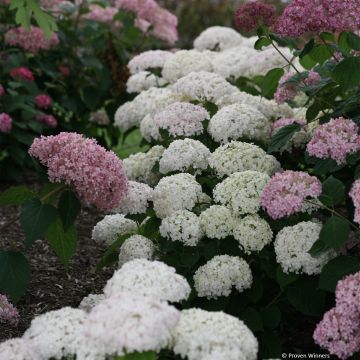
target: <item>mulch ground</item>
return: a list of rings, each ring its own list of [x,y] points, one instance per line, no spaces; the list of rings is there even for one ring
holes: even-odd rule
[[[29,326],[32,319],[39,314],[67,306],[77,307],[83,298],[91,293],[101,293],[106,282],[113,274],[115,267],[106,269],[95,273],[95,267],[105,251],[104,247],[97,245],[91,238],[91,232],[93,227],[104,215],[83,210],[79,217],[77,226],[79,242],[77,251],[66,270],[49,246],[45,240],[37,240],[27,254],[32,270],[32,277],[27,291],[17,305],[20,315],[20,321],[16,327],[0,322],[0,342],[9,338],[21,336]],[[10,243],[15,242],[22,250],[25,238],[17,221],[0,232],[0,249],[8,249]],[[19,210],[15,207],[0,207],[0,227],[15,217]],[[0,184],[0,192],[8,187],[4,184]],[[30,186],[37,187],[37,183]]]

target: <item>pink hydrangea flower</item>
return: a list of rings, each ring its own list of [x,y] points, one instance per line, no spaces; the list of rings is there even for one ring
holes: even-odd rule
[[[12,46],[17,46],[25,50],[35,54],[41,50],[47,50],[59,43],[59,39],[57,33],[52,33],[51,38],[47,39],[42,29],[38,27],[32,26],[29,31],[21,27],[15,28],[9,30],[5,33],[4,40],[5,44]]]
[[[43,109],[47,109],[52,105],[52,101],[51,97],[45,94],[40,94],[35,97],[35,103],[37,107]]]
[[[318,33],[326,31],[333,32],[339,32],[358,29],[360,25],[360,21],[359,4],[358,0],[292,0],[274,26],[274,31],[283,36],[295,37],[303,35],[307,33]]]
[[[336,296],[336,306],[345,305],[349,310],[356,311],[356,310],[360,312],[360,272],[346,276],[343,280],[338,281],[335,292]]]
[[[122,161],[112,152],[108,151],[102,147],[93,139],[86,139],[81,134],[63,132],[55,136],[45,136],[35,139],[29,150],[29,154],[38,159],[42,164],[48,168],[48,174],[50,182],[62,182],[73,187],[82,201],[88,206],[93,205],[102,210],[110,210],[119,205],[121,199],[128,193],[128,180],[125,173]]]
[[[5,89],[0,83],[0,96],[1,96],[5,95],[6,91],[5,93]]]
[[[10,76],[18,80],[33,81],[35,80],[35,78],[33,74],[28,68],[24,67],[17,67],[19,68],[15,68],[10,71]]]
[[[12,128],[13,118],[12,120],[11,116],[6,113],[0,113],[0,132],[7,133],[11,132]]]
[[[360,150],[360,142],[359,129],[356,123],[351,120],[340,117],[341,118],[331,119],[328,123],[320,125],[315,131],[313,137],[307,145],[307,152],[312,156],[322,159],[327,159],[329,158],[335,160],[339,165],[345,163],[347,155],[352,154]]]
[[[235,21],[236,25],[239,29],[244,30],[248,32],[256,29],[261,24],[268,26],[272,26],[276,19],[276,10],[275,6],[271,4],[267,4],[261,1],[248,1],[241,5],[237,10],[235,14]]]
[[[44,124],[50,126],[48,127],[56,128],[58,124],[58,122],[56,118],[52,115],[41,114],[36,117],[36,118],[39,122],[44,123]]]
[[[294,124],[298,124],[302,127],[304,127],[306,124],[307,123],[303,120],[291,118],[282,118],[276,121],[271,125],[272,133],[273,134],[279,129],[285,126],[291,125]]]
[[[321,183],[316,177],[311,176],[307,173],[299,171],[292,171],[288,170],[281,173],[277,173],[272,177],[263,190],[261,197],[261,205],[273,219],[277,219],[294,214],[302,210],[305,202],[306,198],[310,197],[315,198],[319,196],[322,190]]]
[[[0,322],[7,322],[15,326],[16,326],[19,320],[19,314],[17,309],[11,304],[6,296],[0,294]]]
[[[353,184],[351,189],[349,193],[349,195],[351,198],[353,202],[355,209],[354,221],[359,224],[360,224],[360,180],[356,180]]]
[[[104,7],[97,5],[90,5],[89,10],[90,8],[90,12],[85,15],[84,18],[102,23],[107,23],[111,24],[113,21],[114,16],[118,13],[119,10],[115,7]]]

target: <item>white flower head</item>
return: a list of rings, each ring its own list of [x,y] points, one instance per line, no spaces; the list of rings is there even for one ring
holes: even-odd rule
[[[127,195],[121,200],[117,208],[113,210],[113,212],[120,213],[125,215],[130,214],[137,214],[146,213],[149,203],[152,200],[153,190],[151,187],[146,184],[134,181],[129,181],[129,191]]]
[[[257,360],[258,344],[257,340],[249,329],[242,321],[235,317],[222,312],[209,312],[201,309],[194,308],[181,311],[180,319],[173,333],[173,344],[172,348],[174,352],[182,357],[191,360]],[[218,355],[218,357],[213,356]]]
[[[143,119],[140,124],[140,131],[143,138],[150,143],[154,140],[154,141],[158,141],[162,140],[162,138],[159,131],[159,127],[157,125],[155,121],[154,116],[146,115]]]
[[[162,69],[166,61],[174,55],[171,51],[155,50],[151,50],[149,51],[145,51],[134,57],[129,61],[128,66],[131,74],[136,74],[143,71],[150,71],[156,69]]]
[[[219,147],[213,152],[209,158],[209,164],[215,171],[220,178],[235,172],[240,172],[250,170],[266,173],[270,176],[281,169],[281,166],[274,156],[268,154],[258,146],[248,143],[236,141],[233,141],[229,143]]]
[[[174,212],[178,210],[192,210],[194,206],[198,203],[202,193],[201,185],[196,181],[194,176],[186,173],[180,173],[162,178],[154,190],[153,203],[156,214],[161,219],[172,214]]]
[[[250,268],[246,261],[239,257],[226,255],[218,255],[211,259],[204,265],[197,269],[194,275],[194,286],[199,297],[216,298],[220,296],[229,296],[234,286],[239,292],[241,292],[251,287],[253,279]]]
[[[126,354],[135,352],[156,351],[166,348],[171,340],[171,334],[179,319],[180,314],[178,310],[164,302],[132,293],[123,292],[101,302],[91,311],[84,325],[84,333],[92,344],[102,352],[108,355],[113,355],[122,356]]]
[[[167,84],[167,81],[160,77],[155,75],[150,72],[146,71],[143,71],[130,76],[126,84],[128,93],[139,93],[143,91],[147,90],[153,87],[162,87]]]
[[[144,259],[151,260],[153,259],[156,247],[151,240],[143,236],[139,235],[133,235],[124,241],[120,248],[119,259],[119,268],[124,264],[129,261],[136,259]]]
[[[216,26],[212,26],[201,32],[199,36],[194,40],[194,48],[200,51],[207,50],[218,51],[222,51],[226,49],[238,46],[243,42],[243,38],[238,32],[233,29],[228,27]]]
[[[176,140],[171,143],[167,149],[163,153],[159,163],[160,167],[160,173],[166,174],[170,172],[177,171],[181,171],[183,172],[192,169],[200,173],[200,172],[208,167],[208,159],[211,153],[209,149],[199,141],[187,138],[183,140]]]
[[[319,274],[324,265],[333,258],[336,257],[336,252],[333,250],[326,251],[316,258],[311,256],[308,252],[316,241],[318,240],[322,226],[321,224],[310,221],[301,222],[293,226],[284,227],[277,235],[274,244],[277,262],[280,264],[284,272],[288,273],[292,272],[297,273],[303,273],[308,275]]]
[[[3,360],[22,360],[41,359],[39,353],[37,353],[31,342],[22,338],[13,338],[0,343],[0,358]]]
[[[106,298],[104,294],[89,294],[88,296],[84,297],[79,305],[79,309],[83,310],[88,313],[98,304]]]
[[[259,111],[255,108],[251,106],[243,104],[234,104],[222,108],[210,119],[208,131],[214,141],[221,143],[226,143],[232,140],[237,140],[242,139],[262,141],[269,140],[271,132],[270,123],[268,119]]]
[[[126,217],[122,214],[115,214],[113,215],[107,215],[99,222],[95,225],[92,231],[92,239],[99,244],[104,244],[109,246],[119,237],[128,234],[132,234],[136,233],[137,229],[137,224],[132,220],[124,218]]]
[[[200,224],[202,230],[208,238],[218,239],[222,239],[228,236],[232,235],[234,224],[235,219],[234,218],[231,211],[227,207],[220,205],[212,205],[200,214]]]
[[[160,235],[173,241],[178,241],[182,242],[185,246],[196,246],[202,237],[202,231],[201,231],[199,219],[197,215],[187,210],[180,210],[173,213],[169,216],[163,219],[160,228]]]
[[[159,179],[158,175],[152,171],[155,164],[159,161],[161,156],[165,149],[163,146],[153,146],[148,152],[144,153],[139,153],[131,155],[127,158],[123,160],[124,167],[129,180],[141,182],[145,183],[151,186],[156,184]]]
[[[270,179],[270,178],[267,174],[249,170],[247,171],[234,173],[217,185],[213,190],[214,200],[230,208],[236,215],[249,214],[253,214],[258,212],[260,208],[260,197],[264,187]]]
[[[119,293],[124,292],[130,292],[139,295],[152,297],[159,300],[174,302],[179,302],[187,299],[191,290],[187,280],[182,276],[176,273],[174,268],[169,266],[164,263],[157,261],[149,261],[145,259],[136,259],[127,262],[118,270],[114,274],[108,281],[104,289],[104,294],[108,297],[115,296]]]
[[[181,50],[177,52],[165,62],[162,72],[162,75],[164,79],[171,83],[175,82],[179,79],[192,72],[206,71],[211,72],[213,71],[211,60],[203,53],[196,50]]]
[[[256,251],[260,251],[268,244],[272,241],[273,234],[270,225],[263,219],[257,214],[249,215],[245,217],[236,221],[233,232],[234,237],[239,243],[240,247],[244,252],[248,254]]]

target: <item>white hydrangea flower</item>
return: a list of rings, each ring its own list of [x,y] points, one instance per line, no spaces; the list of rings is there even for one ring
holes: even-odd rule
[[[118,108],[115,114],[115,126],[119,127],[122,131],[126,131],[134,126],[138,126],[146,115],[153,115],[160,110],[164,108],[168,105],[174,102],[185,100],[184,96],[179,93],[173,93],[169,88],[158,88],[154,87],[142,92],[133,99],[133,100],[122,105]]]
[[[132,220],[124,218],[126,217],[122,214],[116,214],[112,215],[107,215],[100,221],[95,225],[92,231],[92,239],[99,244],[103,244],[109,246],[119,237],[128,234],[133,234],[137,232],[137,224]]]
[[[89,294],[88,296],[84,297],[79,305],[79,309],[80,309],[88,313],[98,304],[106,298],[104,294]]]
[[[236,80],[244,74],[247,69],[251,65],[248,61],[249,57],[257,53],[257,51],[248,47],[241,46],[237,47],[234,47],[221,52],[217,56],[213,58],[212,62],[213,64],[214,72],[222,76],[227,79],[232,79]]]
[[[174,353],[190,360],[251,360],[257,360],[258,342],[254,335],[244,323],[244,322],[235,317],[222,312],[209,312],[201,309],[193,308],[181,312],[180,319],[173,333],[173,344],[172,349]],[[229,354],[229,358],[223,356]],[[213,357],[217,354],[220,357]]]
[[[293,226],[284,227],[277,235],[274,244],[277,262],[280,264],[284,272],[288,273],[292,272],[297,273],[304,273],[310,275],[319,274],[324,265],[333,258],[336,257],[336,252],[333,250],[326,251],[316,258],[311,256],[308,252],[316,241],[318,240],[322,226],[321,224],[310,221],[301,222]]]
[[[243,37],[239,33],[233,29],[228,27],[218,26],[212,26],[201,32],[199,36],[194,40],[194,48],[200,51],[207,50],[220,51],[240,45],[243,41]]]
[[[226,175],[230,175],[235,172],[239,172],[248,170],[252,170],[265,173],[270,176],[281,169],[281,166],[274,156],[268,154],[258,146],[253,144],[237,141],[233,141],[229,143],[219,147],[213,152],[209,158],[209,164],[215,171],[220,178]]]
[[[154,146],[145,153],[139,153],[131,155],[127,158],[123,160],[124,167],[129,180],[141,182],[145,183],[151,186],[156,184],[159,179],[159,175],[155,174],[152,170],[155,165],[160,159],[161,156],[165,149],[163,146]]]
[[[123,355],[135,352],[158,351],[168,346],[171,340],[171,333],[179,320],[180,314],[176,308],[164,302],[132,293],[123,292],[114,297],[105,300],[101,302],[92,310],[84,324],[84,333],[92,344],[102,352],[109,355],[123,356]]]
[[[249,266],[246,261],[239,257],[226,255],[218,255],[211,259],[204,265],[198,268],[193,276],[195,288],[199,297],[216,298],[220,296],[230,296],[233,286],[240,292],[251,287],[253,279],[250,267]]]
[[[130,60],[128,64],[128,68],[131,74],[135,74],[144,71],[148,70],[161,69],[163,68],[165,62],[174,55],[171,51],[155,50],[149,50],[151,51],[146,51],[139,54],[134,57]]]
[[[165,174],[175,171],[185,171],[191,168],[200,173],[208,167],[208,159],[211,154],[209,149],[203,144],[200,141],[187,138],[183,140],[176,140],[171,143],[167,149],[163,153],[159,163],[160,167],[159,168],[160,173]]]
[[[201,231],[199,219],[197,215],[187,210],[180,210],[173,213],[169,216],[163,219],[159,228],[161,236],[174,241],[178,241],[182,242],[185,246],[196,246],[202,237],[202,231]]]
[[[98,351],[87,343],[86,339],[82,334],[82,327],[87,315],[85,311],[68,307],[64,308],[39,315],[32,320],[31,325],[24,334],[23,338],[31,343],[40,356],[34,359],[42,359],[46,360],[50,358],[54,358],[58,359],[76,354],[82,353],[86,346],[88,354],[92,354],[94,359],[99,359]],[[82,354],[81,356],[77,358],[82,358]]]
[[[179,302],[187,299],[191,290],[187,280],[182,276],[176,273],[175,268],[169,266],[162,262],[156,261],[149,261],[145,259],[136,259],[125,263],[120,269],[115,272],[104,288],[104,293],[107,297],[111,297],[123,292],[130,292],[138,295],[147,296],[160,300],[174,302]]]
[[[270,179],[270,178],[267,174],[249,170],[247,171],[234,173],[220,183],[216,185],[213,191],[214,200],[230,208],[236,215],[249,214],[253,214],[258,212],[260,208],[260,197],[264,187]]]
[[[164,79],[155,75],[150,72],[146,71],[143,71],[130,76],[126,84],[128,94],[129,93],[139,93],[143,91],[147,90],[153,87],[162,87],[167,84],[167,81]]]
[[[180,173],[162,178],[154,189],[153,202],[155,212],[158,217],[162,219],[178,210],[192,210],[195,205],[199,202],[199,199],[202,194],[202,189],[200,184],[196,181],[194,176],[186,173]]]
[[[140,124],[140,131],[142,136],[145,140],[149,142],[156,141],[161,141],[162,139],[161,134],[160,136],[159,128],[156,123],[154,117],[155,116],[146,115],[143,119]]]
[[[165,62],[162,72],[162,75],[164,79],[171,83],[175,83],[179,79],[192,72],[206,71],[211,72],[213,71],[213,67],[210,59],[203,53],[196,50],[181,50],[177,52]]]
[[[41,356],[35,350],[35,349],[30,341],[20,338],[13,338],[0,343],[0,359],[5,360],[42,360]]]
[[[231,211],[226,207],[221,205],[212,205],[204,211],[199,215],[201,229],[208,238],[217,239],[222,239],[228,236],[232,235],[235,220],[233,216]]]
[[[234,104],[222,108],[210,119],[208,131],[214,141],[221,143],[226,143],[232,140],[245,139],[250,140],[265,141],[270,138],[271,129],[269,120],[259,111],[255,108],[251,106],[243,104]]]
[[[257,37],[259,36],[252,36],[250,37],[243,37],[243,40],[241,45],[244,47],[247,47],[254,48],[255,45],[259,38]]]
[[[118,265],[119,263],[119,268],[124,264],[129,261],[136,259],[142,259],[153,260],[154,254],[156,248],[152,241],[144,236],[138,235],[133,235],[124,241],[120,249],[119,258]]]
[[[242,250],[247,254],[260,251],[268,244],[272,242],[273,233],[269,224],[257,214],[253,214],[237,220],[234,227],[233,234],[234,238],[238,241]]]
[[[153,189],[149,185],[142,183],[134,181],[129,181],[129,191],[127,195],[123,198],[117,207],[113,212],[119,213],[127,215],[128,214],[137,214],[146,213],[149,203],[152,199],[153,193]]]
[[[207,101],[212,102],[218,105],[218,104],[224,96],[228,96],[233,93],[238,91],[238,89],[225,80],[221,75],[209,72],[203,71],[198,72],[193,72],[185,76],[177,81],[172,87],[173,91],[180,94],[183,94],[191,99],[201,101]]]

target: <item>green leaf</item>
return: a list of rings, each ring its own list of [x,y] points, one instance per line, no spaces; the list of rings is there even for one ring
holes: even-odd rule
[[[315,44],[315,40],[312,38],[304,47],[302,51],[300,52],[299,57],[301,59],[309,53],[313,48]]]
[[[282,127],[279,131],[276,132],[276,133],[272,138],[268,149],[268,153],[272,153],[279,150],[284,146],[285,146],[295,133],[301,129],[301,126],[298,124],[293,124]]]
[[[360,178],[360,164],[358,165],[357,165],[355,169],[354,176],[355,180]]]
[[[117,356],[113,359],[116,360],[156,360],[157,358],[157,356],[156,352],[150,351],[149,352],[139,353],[134,353],[128,354],[124,356]]]
[[[345,194],[345,186],[341,181],[337,179],[332,176],[330,176],[330,177],[326,179],[324,183],[322,185],[322,193],[319,198],[319,199],[324,205],[329,206],[334,206],[339,204],[343,201]]]
[[[76,230],[74,226],[70,226],[66,231],[63,226],[62,220],[58,217],[49,227],[47,233],[47,238],[49,243],[51,247],[62,262],[66,269],[68,266],[69,260],[76,251],[77,245],[77,235]]]
[[[334,172],[342,168],[340,167],[342,166],[338,166],[335,160],[331,159],[328,159],[324,160],[317,160],[313,169],[313,173],[316,175],[324,175],[328,173]]]
[[[284,72],[285,71],[281,68],[276,68],[271,70],[265,75],[261,87],[262,91],[262,95],[265,97],[272,98],[278,86],[280,78],[283,76]]]
[[[259,312],[255,309],[251,307],[248,307],[242,312],[241,316],[241,320],[243,320],[248,327],[254,332],[259,331],[263,331],[263,328],[262,319]]]
[[[31,246],[32,242],[37,239],[44,235],[52,222],[54,222],[58,214],[57,209],[51,205],[47,204],[42,204],[39,199],[35,198],[23,204],[20,216],[20,222],[23,229],[25,233],[27,245],[28,247]]]
[[[277,282],[282,289],[294,282],[299,278],[299,275],[290,273],[291,274],[288,274],[284,273],[280,265],[279,265],[276,272],[276,278]]]
[[[260,311],[260,312],[264,326],[268,328],[269,329],[273,329],[277,328],[281,320],[282,315],[280,310],[277,305],[272,305],[270,306],[265,308]]]
[[[29,189],[25,186],[21,185],[22,186],[14,186],[9,188],[3,192],[0,196],[0,205],[20,205],[29,200],[35,197],[35,194]]]
[[[73,225],[81,209],[81,203],[73,192],[69,190],[64,191],[60,197],[58,205],[59,214],[65,230],[66,231]]]
[[[263,294],[263,285],[260,277],[255,277],[251,287],[250,289],[246,290],[246,296],[254,303],[256,303],[262,298]]]
[[[329,246],[322,241],[323,240],[318,239],[313,245],[311,248],[308,252],[311,256],[315,258],[319,256],[325,252],[325,251],[329,250]]]
[[[317,279],[315,278],[306,277],[300,279],[295,283],[290,286],[287,292],[287,297],[290,303],[300,312],[305,315],[311,315],[315,316],[323,314],[325,310],[325,293],[317,288]]]
[[[319,281],[319,285],[320,289],[332,292],[334,293],[337,282],[343,278],[347,275],[355,273],[360,271],[360,259],[358,258],[347,256],[339,256],[326,264],[323,268],[320,277]]]
[[[25,256],[21,252],[7,251],[0,251],[0,288],[11,297],[12,301],[16,303],[21,297],[25,292],[31,277],[31,271],[29,263]]]
[[[356,57],[351,57],[345,59],[338,64],[337,64],[332,73],[333,78],[339,83],[343,90],[347,90],[360,85],[360,58]]]
[[[319,240],[321,241],[329,247],[338,250],[341,248],[346,241],[350,232],[350,224],[341,218],[334,215],[330,218],[329,218],[323,226],[320,233]]]
[[[360,49],[360,37],[357,35],[353,33],[348,33],[347,36],[347,42],[350,47],[355,50],[359,51]]]
[[[332,51],[325,45],[317,45],[309,52],[309,56],[315,61],[320,64],[324,63],[327,60],[332,56]]]
[[[254,47],[257,50],[261,50],[263,46],[264,47],[271,45],[271,40],[265,37],[262,37],[258,39],[255,44]]]
[[[200,257],[199,252],[195,247],[184,247],[180,257],[181,259],[181,263],[187,267],[192,267],[198,261],[199,257]]]
[[[278,358],[279,359],[281,358],[282,348],[281,340],[279,336],[273,331],[268,331],[266,332],[257,334],[257,337],[259,341],[259,359],[274,359]]]

